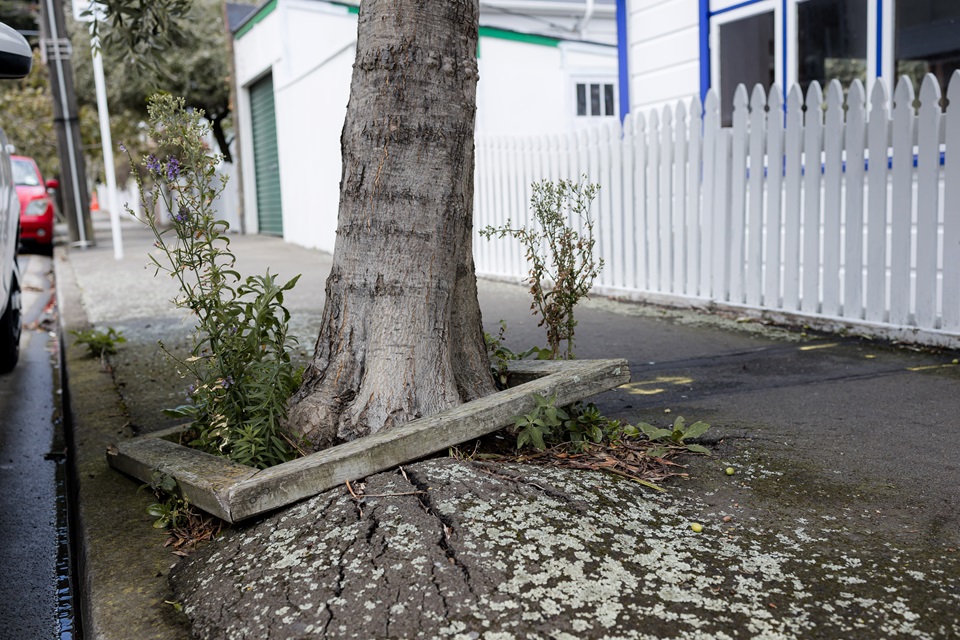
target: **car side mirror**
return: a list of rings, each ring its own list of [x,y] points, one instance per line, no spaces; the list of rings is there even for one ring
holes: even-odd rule
[[[22,78],[29,74],[33,60],[31,48],[22,35],[6,24],[0,23],[0,79],[13,79]]]
[[[46,180],[45,185],[48,191],[53,190],[59,189],[59,180],[52,178]]]

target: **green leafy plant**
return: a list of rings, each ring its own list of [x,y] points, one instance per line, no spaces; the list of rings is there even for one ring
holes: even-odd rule
[[[194,437],[190,444],[207,452],[224,455],[240,463],[262,468],[287,461],[296,454],[296,446],[283,433],[282,424],[287,414],[287,400],[300,381],[289,354],[297,340],[288,334],[289,311],[283,306],[285,293],[292,289],[300,276],[283,283],[272,273],[244,278],[235,270],[235,257],[230,250],[227,222],[215,219],[213,205],[226,184],[215,172],[221,156],[210,155],[206,141],[209,130],[200,111],[187,110],[182,99],[159,94],[149,100],[150,135],[166,153],[164,160],[153,153],[142,161],[154,188],[148,189],[137,173],[145,220],[155,236],[157,253],[148,256],[157,273],[176,279],[181,289],[173,304],[190,312],[196,320],[190,357],[179,358],[164,348],[182,373],[195,381],[187,391],[193,403],[166,411],[167,415],[191,420]],[[157,212],[166,211],[170,218],[168,227]]]
[[[547,397],[533,392],[532,397],[536,404],[532,412],[514,418],[514,426],[517,431],[517,450],[529,444],[538,450],[546,449],[545,437],[549,437],[555,428],[562,426],[564,420],[568,420],[569,416],[564,410],[556,406],[556,394]]]
[[[528,281],[533,299],[531,310],[541,318],[539,326],[545,325],[552,359],[560,356],[562,342],[566,341],[563,358],[573,358],[574,332],[577,323],[573,310],[581,299],[588,295],[593,282],[603,268],[603,260],[594,257],[594,222],[590,214],[590,207],[599,189],[599,185],[589,183],[584,175],[579,181],[561,180],[555,183],[545,180],[534,184],[531,205],[535,225],[528,227],[513,228],[510,220],[500,227],[488,226],[478,232],[488,239],[510,236],[521,241],[531,266]],[[582,231],[576,231],[570,223],[570,219],[577,220]]]
[[[701,445],[687,443],[686,439],[694,439],[703,435],[711,427],[707,423],[699,421],[687,426],[682,416],[678,416],[674,422],[672,429],[658,428],[647,423],[638,423],[637,428],[652,442],[656,443],[656,446],[648,450],[648,455],[661,458],[668,450],[669,446],[681,447],[691,452],[710,455],[710,451]]]
[[[95,357],[102,358],[107,355],[113,355],[117,353],[117,345],[126,342],[126,338],[118,331],[112,328],[108,328],[104,330],[91,329],[80,331],[70,331],[70,333],[76,337],[75,344],[86,346],[90,355]]]
[[[517,436],[517,450],[529,445],[542,452],[548,445],[568,444],[571,451],[581,454],[589,444],[617,446],[623,441],[644,436],[653,444],[646,451],[646,455],[653,457],[664,457],[671,449],[709,455],[710,451],[701,445],[685,442],[702,436],[709,428],[709,424],[699,421],[687,426],[683,417],[678,417],[671,429],[664,429],[642,422],[635,425],[608,418],[592,403],[577,402],[565,408],[556,407],[556,394],[547,397],[534,393],[535,408],[530,413],[514,417],[514,426]]]
[[[148,506],[147,513],[153,517],[157,518],[153,526],[158,529],[165,528],[175,528],[182,525],[189,517],[197,513],[187,499],[182,496],[176,481],[172,476],[160,472],[156,472],[152,475],[151,482],[141,487],[152,491],[158,501]]]
[[[508,385],[508,362],[521,360],[530,356],[534,356],[539,360],[553,359],[551,350],[535,346],[523,352],[518,353],[511,350],[503,344],[506,330],[506,322],[501,319],[497,337],[495,337],[485,331],[484,338],[488,354],[492,361],[491,368],[499,388],[504,390]]]
[[[586,443],[616,442],[623,438],[627,428],[632,428],[632,425],[626,425],[619,420],[612,420],[603,415],[595,404],[578,402],[568,408],[569,417],[564,423],[567,432],[567,436],[574,450],[578,452],[583,450]]]

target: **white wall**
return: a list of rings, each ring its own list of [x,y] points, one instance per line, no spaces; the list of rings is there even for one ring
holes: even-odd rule
[[[344,7],[314,0],[279,0],[276,9],[234,42],[238,91],[237,112],[243,161],[245,217],[247,232],[257,233],[256,197],[249,109],[249,86],[268,73],[273,72],[280,167],[284,239],[291,243],[332,252],[334,248],[341,173],[340,136],[346,112],[355,51],[357,16]],[[477,132],[505,135],[557,133],[577,126],[575,90],[576,79],[617,83],[617,51],[615,46],[562,42],[554,46],[483,35],[480,42]]]
[[[493,37],[480,37],[477,132],[498,135],[524,135],[562,132],[581,125],[581,121],[596,124],[597,118],[576,118],[575,82],[589,80],[617,83],[617,52],[615,47],[562,42],[555,47],[520,42]]]
[[[698,95],[700,90],[699,27],[699,4],[697,0],[627,0],[628,22],[630,93],[631,112],[644,111]]]
[[[335,236],[341,172],[339,139],[346,111],[356,38],[356,16],[343,7],[300,0],[280,0],[276,9],[234,43],[239,91],[238,114],[241,120],[242,152],[244,156],[244,197],[247,231],[257,232],[256,194],[249,112],[249,86],[272,70],[275,98],[284,236],[287,242],[333,252]]]

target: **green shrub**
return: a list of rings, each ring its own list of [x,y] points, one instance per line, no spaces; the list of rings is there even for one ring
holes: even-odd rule
[[[215,219],[213,205],[226,184],[214,171],[221,158],[209,153],[206,141],[209,128],[202,119],[202,112],[185,110],[183,99],[158,94],[149,100],[150,134],[163,151],[164,159],[152,154],[142,161],[153,187],[149,190],[136,172],[147,224],[154,233],[159,254],[148,256],[157,273],[176,279],[181,291],[173,301],[177,307],[189,310],[196,320],[191,355],[183,360],[164,350],[177,364],[182,374],[196,381],[188,389],[192,404],[166,411],[168,415],[190,419],[195,437],[190,444],[209,452],[223,455],[241,463],[262,468],[289,460],[295,455],[295,448],[282,431],[288,399],[300,381],[289,354],[297,340],[288,334],[289,311],[283,306],[285,292],[293,288],[299,276],[282,283],[272,273],[244,278],[235,270],[235,257],[230,249],[227,222]],[[171,226],[165,226],[154,213],[160,210],[168,212]]]

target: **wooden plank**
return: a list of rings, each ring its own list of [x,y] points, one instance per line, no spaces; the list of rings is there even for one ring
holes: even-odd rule
[[[647,182],[648,190],[647,213],[647,227],[646,234],[649,259],[647,264],[648,270],[648,288],[652,291],[660,291],[660,262],[661,236],[660,232],[661,206],[660,190],[661,184],[659,176],[661,168],[660,155],[660,117],[658,111],[654,110],[650,114],[648,125],[648,173]]]
[[[141,437],[117,444],[116,453],[107,453],[108,463],[114,468],[147,483],[151,482],[156,473],[166,474],[176,479],[184,497],[201,509],[224,520],[231,521],[230,487],[257,474],[257,469],[233,462],[226,458],[216,456],[158,437]]]
[[[745,300],[748,305],[754,307],[760,306],[761,302],[763,267],[763,222],[764,148],[766,141],[766,126],[767,122],[766,103],[766,96],[762,85],[756,84],[752,92],[750,103],[749,136],[749,146],[748,209],[746,219],[745,271],[744,276]]]
[[[890,122],[886,89],[884,83],[876,81],[871,92],[868,128],[869,162],[868,171],[867,224],[865,320],[875,322],[882,322],[886,319],[887,239],[887,204],[889,129]]]
[[[555,395],[559,407],[630,381],[629,370],[625,360],[601,361],[570,361],[548,363],[557,371],[547,376],[428,417],[268,469],[233,486],[230,491],[231,518],[238,521],[284,506],[340,485],[346,481],[359,479],[495,431],[513,422],[513,417],[531,411],[535,405],[531,394]]]
[[[636,275],[636,288],[641,291],[649,291],[649,253],[646,226],[648,193],[646,180],[647,168],[647,151],[646,120],[642,112],[636,112],[634,126],[634,195],[635,201],[633,214],[635,263]]]
[[[844,225],[844,291],[842,309],[843,316],[853,319],[861,319],[863,312],[863,249],[864,229],[863,216],[866,130],[865,93],[862,83],[857,79],[850,86],[847,97],[847,120],[844,140],[846,152],[846,193]]]
[[[822,286],[821,313],[828,316],[840,316],[841,249],[841,226],[844,126],[843,90],[838,80],[834,80],[829,83],[826,96],[827,107],[824,128],[824,186],[823,219]]]
[[[689,128],[687,199],[686,218],[687,240],[687,255],[685,293],[690,296],[700,295],[700,265],[701,251],[700,247],[701,237],[701,194],[703,178],[703,149],[702,144],[703,110],[699,97],[694,97],[691,102]]]
[[[687,112],[685,103],[681,100],[676,103],[675,112],[676,113],[674,150],[674,184],[673,188],[674,202],[673,213],[674,217],[673,278],[670,291],[681,295],[685,290],[686,275],[685,270],[687,259],[687,171],[687,142],[688,138],[687,119]]]
[[[717,173],[715,185],[715,218],[713,222],[711,255],[712,259],[711,282],[711,296],[714,301],[729,301],[730,263],[729,253],[731,229],[731,198],[732,166],[732,132],[728,129],[722,129],[719,133],[716,146],[716,160],[715,169]]]
[[[599,214],[596,219],[599,238],[600,254],[604,259],[606,266],[600,274],[599,281],[601,285],[610,286],[614,284],[614,273],[618,266],[616,251],[614,246],[617,238],[614,232],[614,219],[617,214],[613,206],[612,191],[612,151],[613,141],[609,129],[604,123],[594,129],[597,136],[597,151],[599,162],[599,174],[591,179],[601,185],[597,198]]]
[[[673,229],[673,190],[672,186],[673,170],[673,116],[670,104],[663,106],[661,123],[660,160],[660,207],[659,228],[660,240],[659,291],[667,293],[672,292]]]
[[[789,311],[799,310],[800,294],[800,272],[801,204],[801,186],[803,142],[803,100],[799,85],[794,85],[788,94],[786,114],[785,149],[785,192],[782,308]]]
[[[620,124],[613,122],[606,127],[609,142],[610,164],[610,182],[607,188],[612,220],[612,230],[611,234],[612,246],[611,285],[622,288],[626,286],[626,263],[624,237],[625,210],[623,194],[623,183],[622,138]]]
[[[910,79],[903,75],[897,85],[894,98],[893,126],[892,209],[890,274],[889,323],[897,325],[906,325],[910,320],[911,282],[911,232],[913,208],[912,198],[913,178],[913,154],[915,119],[913,103],[915,95]]]
[[[622,203],[623,213],[623,236],[626,247],[624,259],[624,286],[630,289],[638,290],[636,263],[642,247],[634,241],[631,245],[631,239],[635,238],[635,224],[637,213],[637,206],[635,194],[634,163],[635,159],[634,138],[634,117],[628,113],[623,122],[623,134],[621,140]]]
[[[956,205],[960,202],[960,71],[953,71],[947,94],[949,103],[945,119],[945,140],[946,146],[944,176],[945,181],[943,235],[944,254],[943,261],[942,328],[947,331],[956,332],[960,331],[960,206]]]
[[[938,226],[938,203],[940,175],[940,150],[939,137],[941,124],[940,93],[939,82],[932,74],[927,74],[922,83],[920,93],[920,106],[918,115],[917,188],[916,249],[916,281],[915,324],[922,328],[937,328],[937,298]]]
[[[727,269],[729,276],[729,301],[735,303],[744,302],[743,294],[746,200],[746,174],[748,135],[747,125],[749,116],[749,100],[745,85],[738,84],[734,96],[733,126],[731,134],[732,156],[730,171],[730,203],[728,255]]]
[[[108,454],[108,462],[112,467],[148,483],[157,471],[175,478],[184,494],[196,506],[229,522],[236,522],[317,494],[349,480],[359,479],[481,436],[511,424],[514,416],[529,412],[536,405],[531,394],[556,395],[556,406],[564,406],[630,381],[630,374],[626,359],[572,361],[521,361],[510,364],[511,376],[517,386],[404,425],[263,470],[259,470],[199,451],[153,435],[136,438],[117,445],[117,453]]]
[[[765,265],[763,305],[768,308],[777,308],[781,306],[781,273],[782,269],[781,250],[783,221],[782,216],[782,195],[784,176],[784,118],[782,92],[778,84],[774,84],[768,92],[767,133],[767,194],[765,224]]]
[[[820,252],[821,230],[821,152],[823,140],[823,97],[819,82],[813,81],[808,88],[806,102],[806,111],[804,123],[804,140],[803,211],[802,232],[803,242],[801,310],[808,313],[818,313],[820,300],[820,273],[821,267]]]
[[[704,103],[703,144],[703,176],[701,206],[700,279],[699,295],[704,298],[713,298],[712,284],[714,233],[715,220],[718,219],[715,187],[719,173],[717,165],[717,141],[720,135],[719,99],[715,90],[711,88],[707,93]]]

